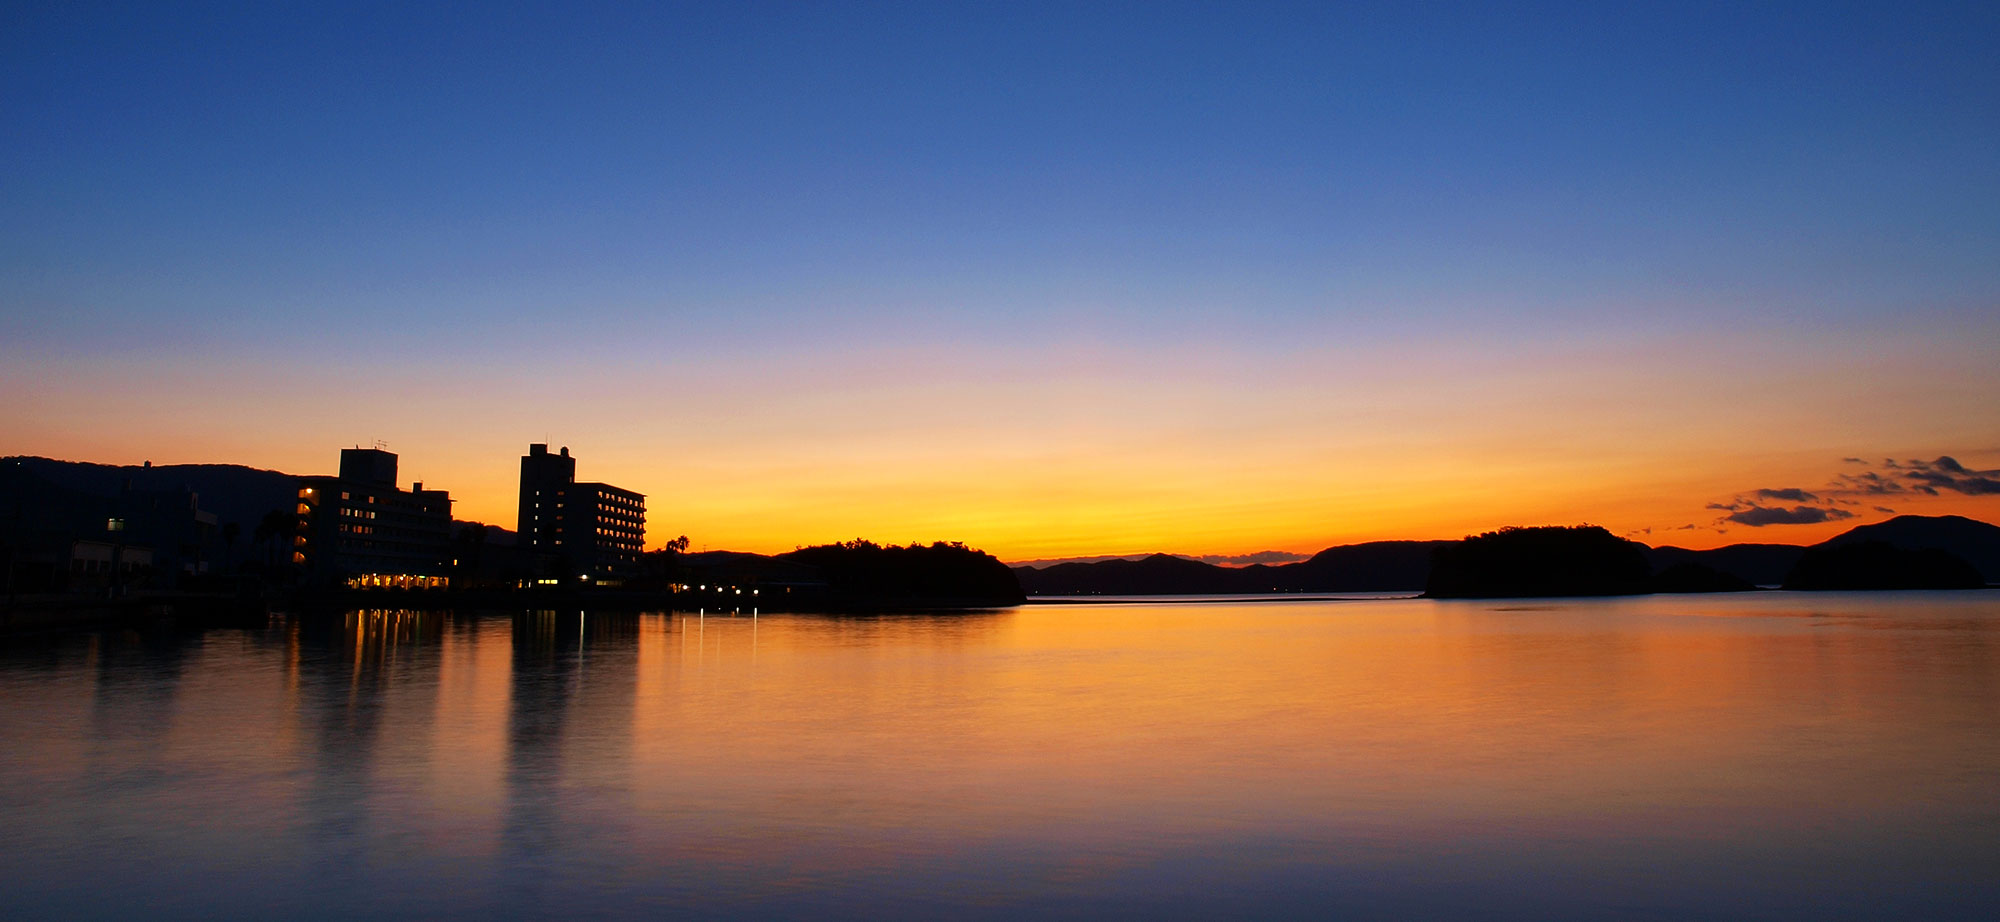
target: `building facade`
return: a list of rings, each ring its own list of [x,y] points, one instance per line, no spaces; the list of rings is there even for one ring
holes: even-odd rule
[[[358,588],[442,588],[448,585],[447,571],[451,563],[451,501],[446,490],[426,490],[420,482],[407,492],[396,486],[397,455],[380,449],[342,449],[339,476],[301,477],[298,494],[298,522],[294,558],[310,583]]]
[[[544,443],[534,443],[522,458],[517,528],[519,543],[538,558],[538,572],[544,579],[590,581],[600,585],[618,585],[636,574],[644,542],[645,511],[643,494],[599,482],[575,481],[575,461],[566,446],[552,454]]]

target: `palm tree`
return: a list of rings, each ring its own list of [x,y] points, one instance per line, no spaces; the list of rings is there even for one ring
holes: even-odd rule
[[[267,567],[272,568],[276,567],[277,547],[281,539],[289,539],[296,530],[296,519],[293,514],[283,509],[273,509],[265,514],[260,520],[253,533],[254,539],[265,545],[267,553]]]

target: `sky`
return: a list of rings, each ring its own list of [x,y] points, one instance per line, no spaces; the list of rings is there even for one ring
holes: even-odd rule
[[[840,539],[962,540],[1010,560],[1170,551],[1222,558],[1387,538],[1450,538],[1507,525],[1593,523],[1653,544],[1807,543],[1898,512],[2000,518],[2000,83],[2000,8],[1989,4],[500,4],[44,4],[0,5],[0,452],[112,463],[230,462],[305,474],[333,472],[339,447],[387,442],[409,479],[452,491],[458,518],[512,525],[519,458],[531,441],[570,447],[580,474],[648,494],[648,542],[769,552]]]

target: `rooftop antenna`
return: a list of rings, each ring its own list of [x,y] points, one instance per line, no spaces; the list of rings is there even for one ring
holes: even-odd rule
[[[373,443],[374,448],[378,450],[385,450],[388,448],[388,444],[385,440],[375,439]]]

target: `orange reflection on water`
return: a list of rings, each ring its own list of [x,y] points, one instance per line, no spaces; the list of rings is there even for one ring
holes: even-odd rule
[[[1365,893],[1403,908],[1474,909],[1497,893],[1567,912],[1731,904],[1831,908],[1871,899],[1915,900],[1912,880],[1948,909],[1994,897],[1979,856],[1999,844],[2000,600],[1987,593],[1688,597],[1513,603],[1390,601],[1247,604],[1043,606],[991,613],[845,618],[680,612],[637,615],[549,611],[493,616],[381,611],[175,639],[110,634],[52,654],[53,666],[0,670],[0,730],[21,741],[0,782],[38,785],[52,807],[0,800],[32,829],[26,867],[81,853],[108,827],[127,851],[195,850],[283,882],[301,866],[342,872],[290,883],[355,911],[353,885],[439,912],[644,893],[647,904],[755,912],[808,906],[864,914],[889,904],[911,913],[1036,904],[1284,909],[1249,900]],[[472,896],[426,886],[431,877],[464,883]],[[66,693],[27,706],[37,682]]]

